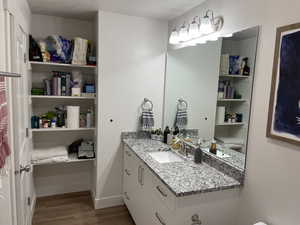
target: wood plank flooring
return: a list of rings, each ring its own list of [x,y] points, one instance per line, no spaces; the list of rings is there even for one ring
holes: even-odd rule
[[[94,210],[92,200],[89,192],[80,192],[78,193],[74,193],[38,198],[36,203],[36,207],[33,220],[33,225],[135,225],[126,207],[124,206],[120,206],[98,210]]]

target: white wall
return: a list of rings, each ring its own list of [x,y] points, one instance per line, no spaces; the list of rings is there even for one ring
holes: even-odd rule
[[[95,40],[94,23],[91,21],[79,20],[53,16],[44,15],[32,14],[31,20],[32,24],[31,34],[32,34],[34,38],[43,39],[50,35],[60,35],[66,38],[71,39],[75,37],[80,37],[85,38],[89,40]]]
[[[250,225],[259,220],[264,220],[273,225],[298,225],[300,220],[299,208],[300,196],[299,192],[300,188],[300,181],[299,177],[300,165],[300,148],[296,146],[266,138],[266,130],[270,89],[276,30],[276,27],[299,22],[300,18],[299,10],[300,4],[299,0],[288,0],[284,1],[274,0],[255,0],[251,1],[241,0],[208,0],[207,2],[189,12],[185,16],[176,19],[173,23],[181,23],[187,18],[191,19],[194,15],[204,15],[204,11],[208,9],[213,9],[216,15],[222,15],[225,20],[223,32],[228,33],[234,32],[252,26],[261,25],[261,32],[259,41],[257,62],[256,67],[252,113],[252,117],[250,123],[250,130],[248,150],[246,179],[240,203],[240,209],[237,213],[238,218],[237,225]]]
[[[177,109],[178,98],[182,98],[188,102],[188,124],[187,128],[194,129],[199,129],[199,133],[201,137],[210,138],[214,136],[215,119],[219,71],[222,41],[217,41],[215,42],[210,42],[205,45],[200,45],[196,47],[190,47],[173,50],[168,50],[165,90],[165,100],[164,125],[168,125],[169,127],[173,127]]]
[[[162,123],[164,84],[165,56],[167,44],[167,23],[161,21],[107,12],[99,12],[99,88],[100,95],[98,102],[100,108],[98,125],[100,129],[98,136],[98,182],[96,207],[103,207],[121,203],[122,181],[122,170],[123,164],[120,137],[122,131],[136,131],[138,126],[138,120],[140,113],[140,106],[144,98],[146,97],[153,101],[154,109],[155,123],[156,127],[161,127]]]

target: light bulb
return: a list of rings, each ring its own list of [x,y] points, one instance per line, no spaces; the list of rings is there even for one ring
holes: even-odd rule
[[[188,27],[184,24],[183,24],[180,29],[179,32],[179,40],[180,42],[184,42],[188,40],[189,38],[188,31]]]
[[[209,34],[213,32],[214,32],[213,23],[211,19],[210,20],[209,16],[205,16],[201,21],[200,28],[201,33],[205,34]]]
[[[189,26],[189,34],[190,38],[195,38],[200,36],[199,23],[198,24],[195,20],[195,18]]]
[[[173,29],[172,33],[171,34],[169,39],[169,43],[174,45],[179,44],[179,35],[177,29]]]

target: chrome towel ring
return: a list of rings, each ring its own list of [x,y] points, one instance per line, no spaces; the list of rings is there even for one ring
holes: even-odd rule
[[[144,110],[151,110],[152,112],[153,108],[153,104],[152,101],[147,98],[144,98],[144,100],[142,104],[142,109]],[[147,107],[147,103],[151,104],[150,105],[150,109]]]
[[[187,101],[182,98],[179,98],[178,100],[177,107],[178,111],[179,109],[183,110],[187,110],[188,106],[188,105]],[[180,108],[180,106],[181,106],[184,105],[184,108]]]

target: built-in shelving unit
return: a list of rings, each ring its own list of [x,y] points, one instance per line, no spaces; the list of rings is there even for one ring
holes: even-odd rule
[[[57,66],[61,67],[78,68],[87,68],[96,69],[97,67],[93,65],[85,65],[69,64],[60,63],[46,62],[30,61],[31,66],[32,65],[47,66],[59,67]]]
[[[99,90],[98,87],[98,66],[82,64],[83,65],[49,62],[27,61],[28,77],[28,98],[29,116],[25,122],[30,125],[33,121],[33,128],[38,124],[35,117],[32,122],[30,116],[36,116],[40,118],[53,118],[58,111],[57,107],[66,111],[68,106],[80,106],[79,128],[68,128],[67,119],[65,117],[65,127],[58,127],[52,128],[37,128],[33,129],[29,128],[28,137],[31,158],[41,160],[32,160],[33,170],[33,196],[46,196],[86,190],[96,193],[97,151],[99,147],[97,131],[98,129],[97,123]],[[37,42],[48,39],[52,35],[58,35],[66,40],[73,41],[76,37],[88,40],[88,50],[93,59],[87,57],[87,60],[93,60],[97,54],[98,38],[98,18],[97,13],[91,12],[88,19],[82,19],[80,14],[74,14],[71,18],[47,15],[36,14],[32,14],[32,24],[30,33]],[[81,139],[94,142],[95,158],[87,159],[78,159],[77,150],[69,147],[73,143]],[[69,91],[75,79],[82,88],[81,92],[93,92],[94,86],[96,94],[78,94],[78,96],[71,96],[73,91]],[[83,120],[88,111],[94,116],[94,123],[87,127]],[[47,91],[43,92],[46,85]],[[62,77],[57,80],[54,77]],[[90,85],[83,88],[86,84]],[[53,62],[53,55],[51,59]]]
[[[228,74],[224,69],[226,65],[226,59],[222,65],[223,56],[221,58],[221,64],[220,68],[219,82],[228,85],[235,90],[234,96],[239,95],[239,99],[231,98],[217,99],[217,107],[221,107],[225,107],[225,114],[229,114],[228,116],[224,116],[224,122],[220,122],[220,115],[217,116],[215,127],[215,137],[230,138],[236,138],[243,141],[246,147],[251,103],[253,79],[254,75],[254,68],[256,51],[257,37],[255,32],[250,32],[249,34],[245,35],[237,33],[232,38],[224,38],[222,41],[222,55],[239,56],[243,58],[248,56],[248,65],[250,68],[250,75],[233,74],[229,74],[230,69],[228,67]],[[230,122],[226,122],[228,118],[233,114],[239,114],[239,122],[235,122],[229,119]],[[219,108],[219,112],[223,113],[223,109]],[[228,64],[230,65],[230,58]]]

